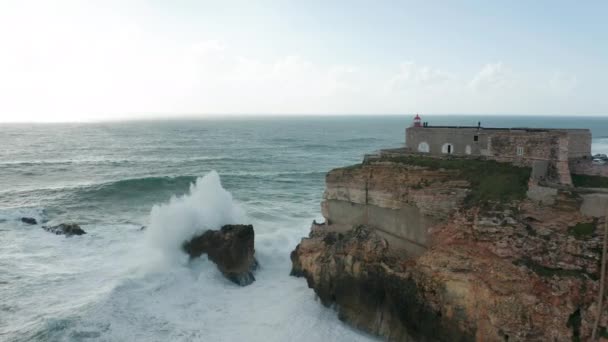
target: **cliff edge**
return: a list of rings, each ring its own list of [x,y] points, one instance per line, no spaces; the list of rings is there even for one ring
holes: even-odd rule
[[[340,318],[356,327],[392,340],[411,341],[588,341],[598,310],[598,295],[604,219],[585,215],[581,212],[584,200],[575,187],[551,189],[551,202],[528,197],[531,169],[487,160],[430,158],[415,156],[397,158],[385,158],[355,166],[332,170],[327,176],[322,211],[326,220],[325,224],[313,224],[309,237],[303,239],[292,253],[292,275],[304,277],[325,306],[335,306]],[[608,313],[604,312],[600,321],[600,338],[608,339]]]

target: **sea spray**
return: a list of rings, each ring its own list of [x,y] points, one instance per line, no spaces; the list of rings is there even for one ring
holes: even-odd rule
[[[189,192],[179,197],[174,196],[166,203],[153,206],[150,215],[150,223],[146,233],[149,242],[149,246],[163,258],[170,263],[179,262],[183,263],[187,260],[187,256],[182,250],[182,246],[185,241],[210,229],[217,229],[226,224],[246,223],[246,216],[243,210],[234,200],[231,194],[222,187],[219,174],[212,170],[206,175],[197,179],[190,187]]]

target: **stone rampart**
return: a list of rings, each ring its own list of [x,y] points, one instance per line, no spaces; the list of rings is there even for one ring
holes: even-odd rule
[[[570,161],[569,166],[570,170],[572,174],[576,174],[596,176],[608,177],[608,165],[603,165],[593,164],[590,159],[576,159]]]

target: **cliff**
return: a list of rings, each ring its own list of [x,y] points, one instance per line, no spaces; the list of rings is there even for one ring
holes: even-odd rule
[[[327,223],[313,226],[309,238],[304,238],[292,254],[292,275],[304,276],[325,306],[335,305],[341,319],[357,327],[391,340],[416,341],[566,341],[588,340],[596,317],[602,237],[603,218],[584,216],[580,210],[583,200],[574,189],[558,190],[551,206],[528,199],[526,193],[530,170],[490,161],[424,158],[413,156],[383,160],[329,171],[322,209]],[[605,312],[600,323],[603,338],[607,337],[608,316]]]

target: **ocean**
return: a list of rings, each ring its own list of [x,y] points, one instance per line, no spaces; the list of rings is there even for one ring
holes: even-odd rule
[[[364,154],[383,148],[403,147],[405,129],[411,122],[412,116],[376,116],[243,117],[183,120],[62,124],[0,124],[0,341],[366,341],[375,339],[342,323],[332,309],[323,307],[302,278],[289,277],[291,264],[289,255],[302,237],[307,235],[312,220],[322,221],[319,208],[327,170],[360,162]],[[256,234],[256,254],[261,266],[252,285],[241,288],[225,279],[206,257],[190,263],[178,247],[190,235],[226,223],[252,223]],[[475,125],[503,127],[544,127],[591,128],[593,135],[592,153],[608,153],[608,117],[484,116],[448,115],[422,117],[432,125]],[[67,238],[48,233],[36,225],[28,225],[19,221],[21,217],[33,217],[47,225],[69,222],[78,223],[89,234]]]

